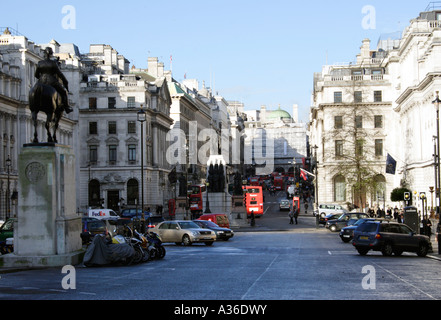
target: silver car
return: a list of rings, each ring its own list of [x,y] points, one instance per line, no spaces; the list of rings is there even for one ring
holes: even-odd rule
[[[184,244],[184,245],[188,246],[194,243],[204,243],[211,246],[216,239],[216,235],[214,231],[208,229],[200,228],[198,225],[191,221],[181,220],[175,220],[173,221],[165,221],[159,224],[154,228],[148,230],[151,231],[156,232],[159,236],[162,242],[174,242],[178,245]]]
[[[279,209],[280,211],[284,210],[288,210],[289,212],[290,208],[290,201],[288,200],[281,200],[279,204]]]

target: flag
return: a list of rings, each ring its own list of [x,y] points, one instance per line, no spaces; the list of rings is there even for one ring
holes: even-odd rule
[[[300,177],[304,179],[306,182],[309,175],[310,176],[311,176],[315,178],[316,176],[313,174],[303,169],[300,169]]]
[[[307,180],[307,176],[305,172],[304,173],[303,169],[300,169],[300,177],[304,179],[306,182]]]
[[[397,163],[395,159],[389,154],[387,156],[386,169],[386,173],[390,174],[395,175],[396,171],[396,167]]]

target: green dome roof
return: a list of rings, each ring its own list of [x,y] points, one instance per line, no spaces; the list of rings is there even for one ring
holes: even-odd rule
[[[267,111],[268,115],[267,114],[267,119],[271,120],[287,119],[291,119],[291,115],[287,112],[283,110],[279,108],[280,109],[273,111]]]

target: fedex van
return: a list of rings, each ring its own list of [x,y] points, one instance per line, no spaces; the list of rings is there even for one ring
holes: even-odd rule
[[[103,219],[107,218],[114,219],[119,219],[119,215],[114,211],[110,209],[89,209],[88,212],[88,217],[99,219]]]

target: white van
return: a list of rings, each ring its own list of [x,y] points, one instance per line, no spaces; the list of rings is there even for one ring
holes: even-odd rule
[[[111,218],[112,219],[118,219],[119,217],[119,215],[117,213],[110,209],[89,209],[88,212],[88,217],[99,219]]]
[[[320,217],[325,217],[326,215],[334,213],[337,214],[341,213],[341,214],[349,212],[347,210],[340,205],[334,204],[320,204],[318,210],[316,210],[314,211],[314,215],[320,214]]]

